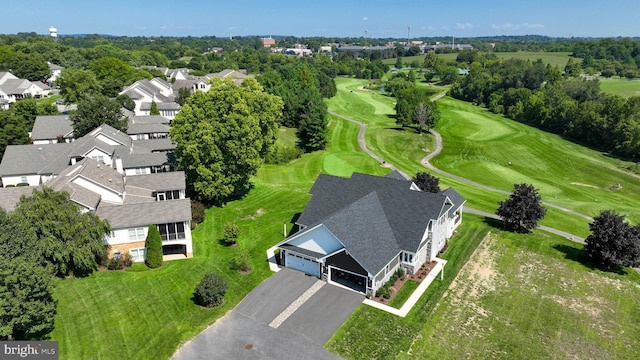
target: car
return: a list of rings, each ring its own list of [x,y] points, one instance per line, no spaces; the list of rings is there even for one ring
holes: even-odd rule
[[[58,105],[63,105],[63,100],[56,100],[55,104]]]

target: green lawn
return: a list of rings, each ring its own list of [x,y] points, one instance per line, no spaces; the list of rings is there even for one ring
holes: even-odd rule
[[[489,227],[478,217],[464,214],[465,218],[458,230],[458,234],[450,241],[448,250],[442,257],[448,261],[444,271],[444,282],[438,279],[433,282],[406,317],[402,318],[366,305],[361,305],[356,310],[325,346],[330,350],[347,359],[388,359],[409,348],[416,334],[422,329],[424,322],[428,320],[433,308],[440,299],[461,268],[466,262],[482,239],[487,234]]]
[[[601,90],[604,92],[609,93],[620,95],[625,97],[640,96],[640,80],[632,80],[617,78],[605,79],[607,78],[600,78],[599,81]]]
[[[571,57],[569,52],[542,52],[521,51],[517,52],[493,52],[498,58],[507,59],[513,58],[534,61],[540,58],[546,64],[563,68]],[[424,54],[410,57],[402,57],[403,64],[408,67],[413,61],[417,61],[422,66],[425,56]],[[438,56],[446,61],[453,61],[455,62],[458,55],[457,53],[451,53],[447,54],[439,54]],[[383,63],[390,65],[394,65],[396,61],[395,57],[390,59],[384,59]],[[580,61],[583,59],[577,58],[574,59]]]
[[[526,236],[497,231],[481,245],[418,332],[411,347],[399,353],[398,359],[454,359],[467,358],[476,359],[497,358],[501,359],[562,358],[589,359],[635,359],[640,351],[640,326],[637,321],[640,311],[640,276],[630,269],[623,275],[605,273],[585,267],[580,261],[586,256],[579,245],[545,234]]]
[[[438,168],[502,190],[510,191],[514,182],[529,182],[539,189],[544,200],[593,216],[605,209],[614,209],[623,214],[627,214],[634,223],[640,222],[640,214],[637,210],[640,206],[640,178],[627,173],[612,170],[623,166],[623,163],[604,154],[567,141],[556,135],[544,132],[491,113],[482,108],[449,98],[442,98],[438,103],[443,117],[437,129],[443,135],[444,151],[432,162]],[[608,190],[619,183],[623,187],[619,190]]]
[[[348,176],[354,171],[383,175],[390,171],[360,151],[357,142],[358,126],[339,119],[330,119],[331,137],[326,151],[307,154],[286,166],[264,165],[253,181],[255,187],[243,200],[231,202],[224,207],[208,209],[206,222],[193,230],[194,259],[167,262],[161,269],[148,270],[142,265],[136,265],[133,271],[103,271],[81,279],[66,279],[58,281],[54,296],[59,301],[55,327],[50,338],[59,342],[61,359],[168,359],[180,345],[189,340],[231,309],[252,289],[272,274],[267,267],[265,250],[283,239],[283,223],[290,231],[294,215],[303,210],[310,197],[307,192],[320,172]],[[230,284],[223,307],[207,310],[194,305],[191,299],[195,286],[206,271],[214,271],[223,275]],[[239,247],[248,249],[252,259],[253,273],[242,275],[230,269],[230,262],[237,249],[218,244],[225,222],[235,222],[241,229]],[[290,141],[291,134],[283,136],[283,141]]]
[[[443,137],[445,151],[431,162],[441,169],[505,191],[511,191],[514,183],[529,182],[539,188],[544,200],[593,216],[603,209],[614,209],[630,216],[631,221],[640,223],[640,214],[634,210],[640,206],[640,179],[616,170],[628,164],[550,134],[491,113],[482,108],[446,97],[437,102],[443,118],[437,128]],[[331,110],[369,124],[365,136],[368,147],[386,160],[409,174],[426,170],[419,161],[436,146],[433,137],[425,134],[420,135],[411,130],[402,130],[395,125],[393,98],[377,92],[358,90],[367,81],[347,78],[337,78],[338,95],[327,101]],[[452,186],[468,199],[468,205],[493,213],[499,201],[504,200],[505,195],[478,189],[455,180],[440,176],[442,186]],[[543,224],[583,236],[589,235],[588,222],[584,219],[550,208]],[[622,190],[610,191],[608,187],[620,183]],[[507,165],[510,160],[513,166]]]

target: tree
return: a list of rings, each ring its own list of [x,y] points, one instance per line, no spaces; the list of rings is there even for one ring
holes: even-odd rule
[[[523,183],[521,184],[514,184],[514,188],[512,193],[508,199],[499,203],[500,205],[496,213],[509,228],[514,231],[528,233],[537,226],[538,221],[544,218],[547,210],[541,206],[541,198],[537,190],[531,185]]]
[[[95,75],[92,71],[72,68],[67,68],[61,71],[60,77],[56,80],[56,84],[60,89],[60,94],[66,103],[76,103],[82,100],[93,97],[101,93],[101,88]]]
[[[126,109],[130,111],[134,111],[135,107],[136,106],[134,101],[129,96],[125,94],[122,94],[117,96],[115,100],[121,107]]]
[[[146,265],[150,268],[157,268],[162,266],[163,256],[162,241],[161,236],[158,229],[156,225],[150,224],[148,227],[148,232],[147,237],[145,242],[146,254]]]
[[[240,230],[238,226],[234,223],[225,223],[224,227],[223,236],[223,241],[228,245],[232,245],[236,244],[240,233]]]
[[[439,120],[440,116],[437,106],[435,102],[428,101],[426,102],[419,103],[416,107],[414,114],[414,123],[418,124],[420,132],[428,130],[436,125]]]
[[[157,104],[156,102],[152,100],[151,105],[150,111],[150,115],[160,115],[160,110],[159,112]]]
[[[251,271],[252,269],[249,252],[245,249],[240,248],[235,254],[231,261],[231,268],[242,272],[247,273]]]
[[[207,92],[197,92],[190,96],[172,123],[169,136],[177,144],[175,153],[179,168],[185,171],[191,197],[204,202],[221,204],[232,195],[246,194],[250,187],[249,178],[254,175],[262,164],[265,156],[272,151],[277,136],[278,128],[277,120],[282,114],[283,102],[279,97],[265,93],[255,79],[249,78],[244,80],[242,86],[237,86],[230,80],[212,79],[212,88]]]
[[[204,274],[204,277],[196,287],[194,293],[194,299],[196,304],[207,307],[213,307],[222,304],[228,285],[225,279],[219,275],[211,272]]]
[[[412,124],[416,124],[420,125],[420,130],[427,130],[436,125],[439,120],[440,116],[436,103],[431,101],[428,92],[421,88],[412,87],[401,91],[397,97],[396,108],[396,123],[404,127]]]
[[[176,97],[175,98],[175,102],[179,104],[180,106],[184,106],[188,97],[191,96],[191,92],[190,88],[182,87],[178,89],[178,93]]]
[[[104,256],[105,249],[103,243],[104,236],[110,233],[110,224],[105,220],[100,220],[93,212],[81,213],[80,206],[70,200],[67,192],[57,192],[44,186],[41,191],[34,189],[31,197],[22,196],[14,211],[15,216],[25,220],[35,232],[37,239],[37,247],[41,263],[51,265],[53,273],[59,276],[85,276],[97,269],[98,259]]]
[[[327,106],[322,100],[319,91],[304,92],[307,98],[304,102],[304,110],[301,114],[300,122],[297,133],[299,140],[299,147],[306,151],[310,151],[321,150],[325,148],[327,142],[326,138],[327,132],[326,128],[327,124],[326,116],[327,112]]]
[[[404,66],[402,56],[398,56],[396,60],[395,65],[394,65],[396,69],[402,69]]]
[[[96,95],[93,97],[82,100],[78,103],[78,109],[70,115],[74,131],[74,136],[78,138],[85,135],[103,124],[107,124],[121,131],[126,132],[128,120],[123,114],[119,103],[102,95]]]
[[[21,256],[13,258],[0,255],[0,340],[22,340],[39,339],[53,330],[57,304],[53,298],[54,280],[50,269],[40,266],[32,260],[30,261]]]
[[[18,51],[13,58],[10,67],[11,71],[16,77],[33,81],[44,81],[51,76],[51,70],[45,60],[38,54],[33,53],[31,54],[25,54]]]
[[[102,88],[103,94],[109,97],[115,97],[122,88],[138,79],[134,68],[125,62],[115,57],[105,56],[89,62],[89,68],[95,75]]]
[[[433,193],[438,193],[441,191],[439,185],[439,178],[430,174],[426,172],[418,172],[412,180],[412,182],[416,184],[422,191]]]
[[[640,226],[633,227],[626,223],[624,215],[619,215],[614,211],[605,210],[598,215],[589,226],[592,233],[586,238],[584,247],[590,259],[595,263],[607,269],[614,270],[624,266],[637,266],[640,258]]]

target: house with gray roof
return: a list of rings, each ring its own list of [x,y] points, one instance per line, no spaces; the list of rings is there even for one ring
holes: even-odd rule
[[[462,219],[462,211],[465,200],[452,187],[437,194],[421,191],[414,183],[392,173],[385,177],[355,173],[349,178],[320,174],[310,191],[312,197],[307,206],[296,222],[300,230],[277,245],[280,250],[279,257],[283,265],[330,282],[349,286],[362,293],[373,295],[399,268],[409,274],[415,274],[423,264],[433,261],[444,248]]]
[[[112,231],[103,241],[108,250],[109,258],[126,252],[130,253],[134,261],[144,261],[146,257],[145,242],[149,225],[156,225],[162,237],[164,261],[193,257],[191,230],[190,232],[191,211],[190,202],[185,193],[186,187],[184,172],[163,173],[134,176],[128,176],[105,164],[90,158],[84,158],[71,165],[67,166],[54,178],[37,187],[22,187],[0,188],[0,207],[8,211],[13,211],[21,196],[31,196],[32,191],[45,186],[57,191],[67,192],[71,200],[80,206],[81,212],[92,212],[102,219],[109,220]]]
[[[35,145],[44,144],[52,144],[57,143],[61,140],[64,142],[72,142],[74,138],[72,122],[68,115],[50,115],[46,116],[37,116],[34,123],[30,137]]]
[[[85,158],[91,158],[106,165],[127,176],[173,171],[176,169],[176,161],[173,152],[175,145],[167,138],[160,138],[145,140],[134,140],[127,134],[108,125],[103,124],[86,135],[72,142],[54,143],[36,143],[29,145],[8,145],[0,164],[0,175],[3,187],[27,184],[31,186],[38,186],[60,174],[67,166],[72,165]],[[49,128],[45,127],[34,127],[35,134]],[[61,115],[58,120],[65,118]],[[51,134],[59,131],[55,130]]]
[[[126,94],[135,102],[134,114],[138,116],[145,115],[150,115],[151,108],[151,104],[155,102],[160,113],[160,115],[169,119],[173,119],[181,107],[174,101],[175,97],[173,89],[170,83],[160,78],[154,78],[150,80],[145,79],[139,80],[123,89],[119,94]]]
[[[48,96],[50,94],[51,88],[47,85],[39,81],[32,82],[26,79],[20,79],[8,72],[0,72],[0,100],[6,100],[6,103],[12,103],[25,98],[39,98]]]

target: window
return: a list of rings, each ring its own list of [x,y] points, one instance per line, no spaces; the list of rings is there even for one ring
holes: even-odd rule
[[[141,167],[143,168],[137,168],[133,169],[135,170],[135,175],[138,175],[147,174],[147,168]]]
[[[133,262],[140,262],[145,260],[146,256],[146,249],[144,248],[137,248],[133,249],[130,249],[129,252],[131,254]]]
[[[145,135],[143,134],[137,134],[136,136],[136,140],[145,140]]]
[[[116,250],[117,251],[114,251],[113,255],[113,259],[117,260],[121,257],[121,253]]]
[[[180,199],[180,191],[178,190],[172,190],[174,191],[169,191],[159,192],[155,193],[156,200],[158,201],[173,200]]]
[[[98,162],[100,162],[104,163],[104,156],[102,155],[95,155],[90,157]]]
[[[128,229],[129,240],[132,241],[136,241],[145,240],[146,238],[144,232],[144,228],[142,227],[138,227],[140,228],[136,228]]]
[[[21,183],[28,183],[28,179],[27,176],[21,176]]]
[[[179,223],[158,224],[157,226],[163,241],[182,239],[185,239],[186,235],[185,234],[185,226],[184,222],[177,222]]]

